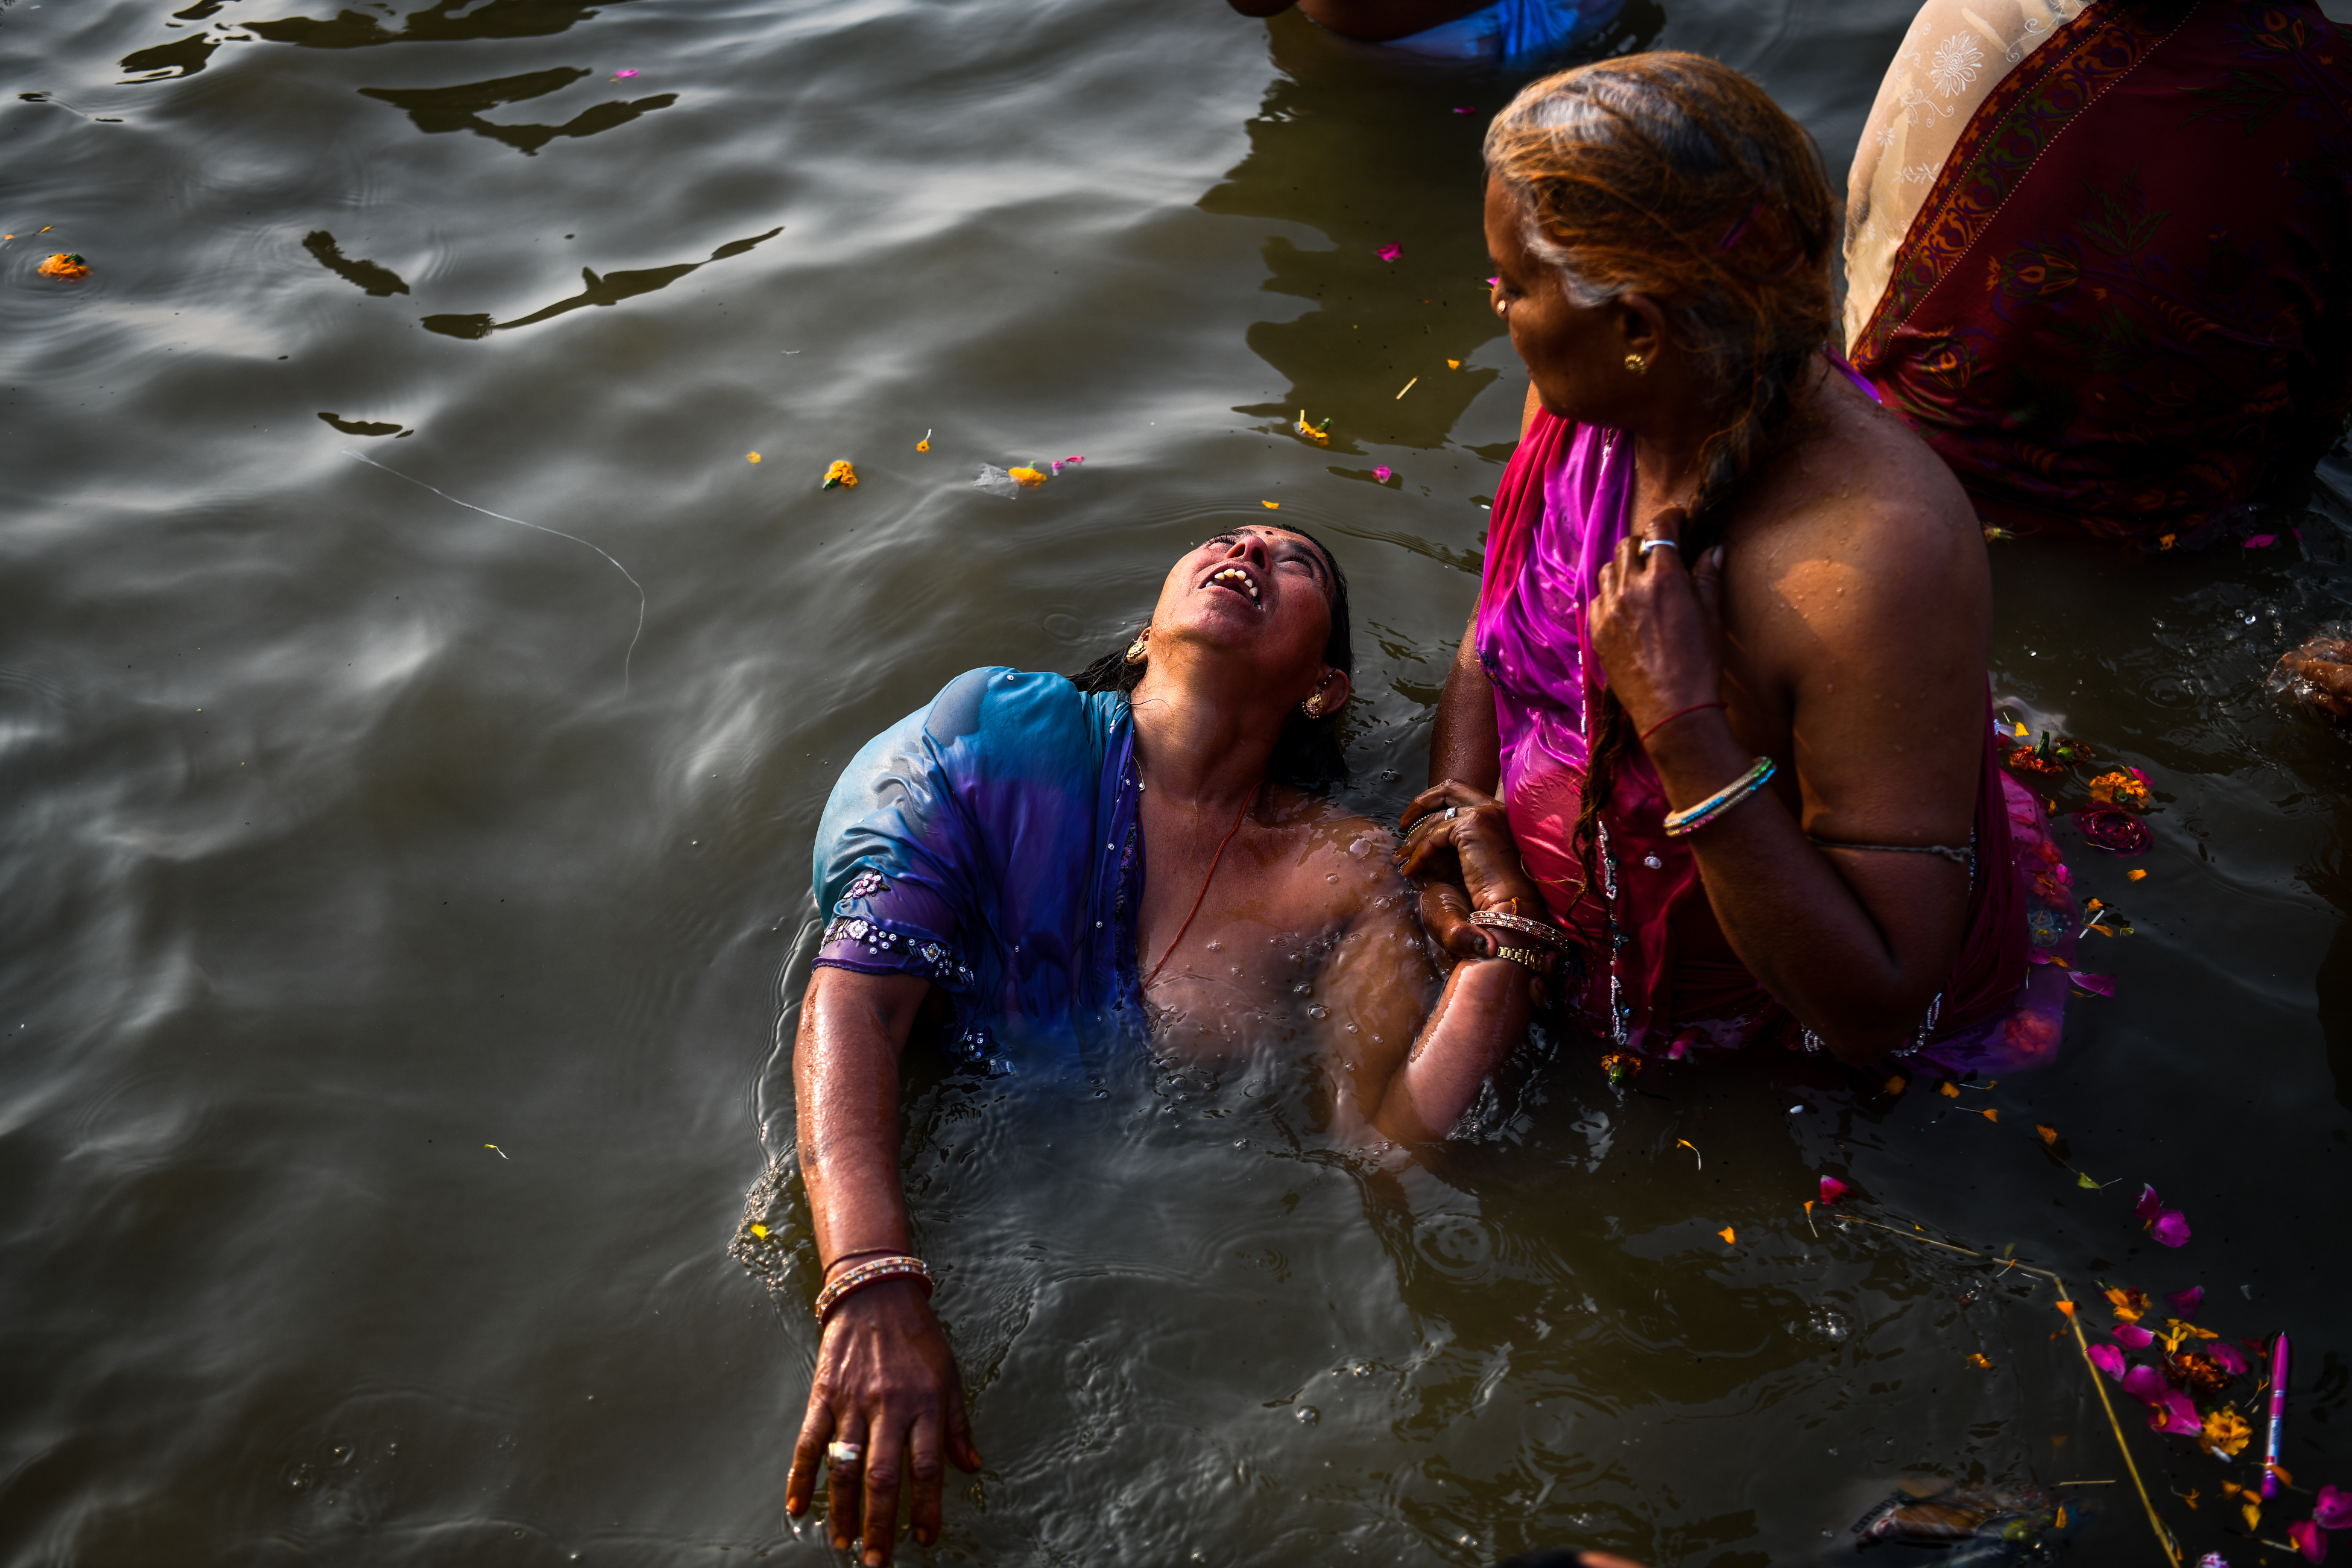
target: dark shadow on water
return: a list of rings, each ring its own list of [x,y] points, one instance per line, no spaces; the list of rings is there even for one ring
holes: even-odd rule
[[[374,297],[410,293],[409,286],[395,272],[370,260],[344,258],[331,231],[316,230],[305,237],[303,247],[331,271]]]
[[[348,48],[402,42],[452,41],[551,36],[598,14],[598,7],[559,0],[495,0],[469,8],[465,0],[441,0],[438,4],[409,14],[399,29],[387,29],[378,18],[347,8],[328,21],[299,16],[244,25],[247,31],[269,41],[310,47]],[[619,5],[626,0],[605,0]]]
[[[1295,440],[1300,410],[1317,424],[1331,420],[1329,451],[1358,452],[1368,443],[1437,448],[1496,372],[1466,367],[1470,355],[1500,333],[1482,281],[1488,269],[1482,234],[1481,142],[1489,119],[1532,76],[1442,67],[1339,38],[1294,12],[1267,25],[1277,77],[1248,129],[1250,153],[1197,204],[1209,213],[1305,225],[1329,237],[1330,249],[1304,249],[1286,235],[1265,239],[1266,291],[1318,301],[1319,308],[1288,321],[1258,322],[1248,331],[1248,346],[1291,382],[1281,404],[1241,406]],[[1652,0],[1633,0],[1605,34],[1568,65],[1649,47],[1664,20]],[[1392,260],[1379,254],[1388,245],[1402,247]]]
[[[497,322],[488,313],[433,315],[421,320],[425,330],[454,337],[478,340],[498,331],[531,325],[585,306],[609,306],[629,298],[660,289],[711,262],[743,254],[783,230],[782,225],[763,234],[720,246],[705,261],[646,269],[623,271],[602,275],[583,267],[583,291],[511,321]]]
[[[362,95],[387,102],[406,111],[418,128],[428,134],[467,130],[532,155],[556,138],[590,136],[628,123],[644,114],[674,105],[678,95],[669,92],[635,100],[611,100],[593,106],[561,125],[498,123],[480,118],[484,110],[555,92],[593,73],[580,67],[556,68],[475,83],[422,89],[360,89]]]

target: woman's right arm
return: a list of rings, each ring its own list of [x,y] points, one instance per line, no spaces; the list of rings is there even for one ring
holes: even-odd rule
[[[919,1282],[895,1278],[855,1291],[837,1301],[822,1331],[814,1376],[787,1485],[787,1510],[793,1518],[806,1512],[829,1441],[855,1442],[865,1449],[862,1464],[833,1468],[828,1474],[827,1531],[836,1551],[864,1534],[864,1563],[887,1563],[895,1531],[903,1455],[913,1482],[912,1520],[916,1540],[928,1546],[940,1533],[943,1456],[968,1472],[978,1469],[954,1357]],[[911,1241],[899,1169],[899,1058],[930,982],[908,974],[875,975],[827,965],[815,970],[803,1002],[794,1058],[799,1158],[812,1213],[816,1247],[827,1278],[868,1258],[908,1252]],[[860,1520],[877,1522],[879,1535],[860,1531]]]

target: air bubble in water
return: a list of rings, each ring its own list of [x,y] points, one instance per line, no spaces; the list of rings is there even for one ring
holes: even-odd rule
[[[1300,1405],[1295,1413],[1296,1419],[1302,1425],[1314,1425],[1319,1421],[1319,1409],[1311,1405]]]
[[[1308,1016],[1314,1019],[1320,1020],[1328,1018],[1329,1015],[1329,1009],[1322,1005],[1317,1004],[1310,1006],[1307,1010]]]

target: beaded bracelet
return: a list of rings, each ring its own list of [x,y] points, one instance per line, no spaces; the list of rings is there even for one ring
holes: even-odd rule
[[[1514,931],[1530,937],[1549,947],[1560,950],[1570,945],[1570,939],[1565,931],[1538,921],[1499,910],[1475,910],[1467,917],[1473,925]]]
[[[1541,975],[1549,975],[1555,959],[1551,953],[1538,950],[1498,945],[1496,953],[1497,958],[1512,961]]]
[[[814,1314],[822,1326],[833,1307],[848,1295],[869,1285],[899,1276],[919,1279],[927,1300],[933,1291],[933,1279],[928,1266],[919,1258],[908,1255],[893,1255],[861,1264],[846,1271],[824,1288],[814,1302]]]
[[[1758,790],[1773,776],[1777,767],[1770,758],[1758,757],[1748,770],[1732,783],[1686,810],[1666,814],[1663,824],[1665,834],[1671,837],[1687,836],[1720,816]]]

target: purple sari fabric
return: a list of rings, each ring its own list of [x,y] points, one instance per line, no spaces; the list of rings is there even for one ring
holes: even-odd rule
[[[1811,1046],[1810,1034],[1738,963],[1676,961],[1672,935],[1675,913],[1702,888],[1690,843],[1663,832],[1669,802],[1645,755],[1627,757],[1597,822],[1597,887],[1589,887],[1574,837],[1589,758],[1589,719],[1607,678],[1588,658],[1588,607],[1598,574],[1631,526],[1634,479],[1631,443],[1611,429],[1574,426],[1539,411],[1498,487],[1473,643],[1496,692],[1502,793],[1527,869],[1542,888],[1552,915],[1576,940],[1577,973],[1568,979],[1569,1002],[1587,1025],[1626,1050],[1679,1057],[1695,1046],[1732,1047],[1768,1037]],[[1945,1071],[2000,1070],[2049,1059],[2057,1047],[2077,917],[2067,872],[2051,840],[2039,802],[1997,766],[1989,710],[1967,939],[1947,985],[1906,1051]]]

